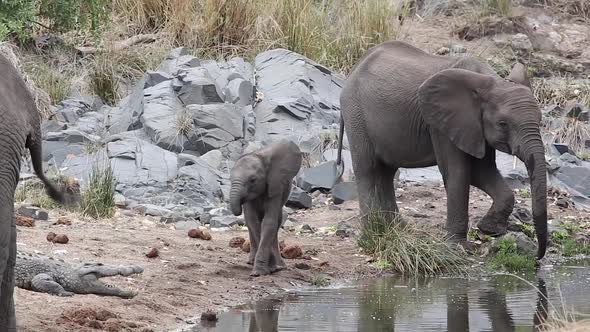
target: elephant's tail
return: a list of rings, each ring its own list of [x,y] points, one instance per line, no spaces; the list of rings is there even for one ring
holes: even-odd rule
[[[344,133],[344,120],[342,114],[340,117],[340,124],[338,142],[338,147],[336,165],[339,170],[336,180],[337,183],[341,178],[344,172],[344,164],[342,160],[343,139]]]
[[[73,203],[75,199],[68,194],[65,194],[64,191],[58,189],[55,184],[46,177],[43,171],[42,160],[42,143],[40,139],[31,137],[34,135],[30,135],[27,139],[26,145],[30,152],[31,156],[32,164],[34,171],[36,175],[43,183],[46,189],[47,194],[54,200],[60,203],[65,205],[69,205]]]

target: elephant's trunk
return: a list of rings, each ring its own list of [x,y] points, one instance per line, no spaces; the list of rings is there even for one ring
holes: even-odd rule
[[[238,216],[242,214],[242,205],[243,189],[243,185],[240,181],[236,180],[235,180],[231,182],[230,197],[230,208],[232,212],[235,216]]]
[[[525,163],[530,179],[532,203],[533,220],[538,241],[538,246],[537,259],[542,259],[546,252],[548,238],[547,219],[547,182],[545,156],[544,146],[538,129],[528,132],[528,138],[523,144],[519,154],[520,159]]]

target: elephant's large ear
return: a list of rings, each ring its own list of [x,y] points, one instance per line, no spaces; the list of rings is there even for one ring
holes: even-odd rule
[[[525,65],[519,62],[517,62],[513,67],[507,79],[513,82],[527,86],[529,88],[531,88],[531,84],[527,73],[527,69]]]
[[[480,90],[492,87],[494,81],[491,76],[477,73],[462,69],[446,69],[430,77],[419,87],[418,94],[422,114],[425,121],[429,126],[437,129],[448,136],[453,143],[461,150],[477,158],[482,158],[485,154],[485,139],[483,133],[482,123],[481,102],[477,96]]]
[[[284,189],[291,186],[292,178],[299,172],[302,162],[302,156],[297,147],[296,151],[287,147],[279,147],[279,151],[267,157],[268,162],[267,171],[268,171],[267,178],[267,187],[268,197],[274,197],[282,194]]]

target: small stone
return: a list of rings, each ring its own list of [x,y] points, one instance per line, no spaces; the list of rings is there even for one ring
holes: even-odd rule
[[[33,217],[37,220],[48,220],[49,216],[47,211],[41,210],[37,210],[35,213],[35,217]]]
[[[242,245],[241,247],[242,251],[243,251],[247,253],[251,252],[250,251],[250,244],[249,240],[246,240]]]
[[[314,233],[315,231],[309,224],[305,224],[301,226],[301,232],[304,233]]]
[[[281,253],[282,257],[288,259],[295,259],[300,257],[303,256],[303,252],[300,246],[296,245],[289,245],[284,248]]]
[[[67,244],[69,242],[69,238],[64,234],[60,234],[56,236],[55,237],[52,242],[54,243]]]
[[[527,208],[519,207],[518,207],[512,212],[512,216],[523,223],[530,224],[532,223],[532,218],[533,220],[532,213]]]
[[[286,206],[299,209],[299,208],[308,209],[312,207],[312,200],[311,196],[301,189],[297,187],[293,187],[287,202],[286,201]]]
[[[208,309],[208,310],[202,313],[201,316],[201,320],[206,321],[216,321],[218,320],[217,315],[215,312],[210,309]]]
[[[232,248],[240,248],[244,244],[246,240],[242,237],[233,237],[229,242],[229,246]]]
[[[53,242],[53,241],[57,235],[53,232],[49,232],[46,237],[47,241],[52,242]]]
[[[208,241],[212,239],[212,237],[208,230],[203,230],[201,233],[201,239]]]
[[[562,208],[568,208],[570,204],[568,199],[564,197],[560,197],[556,200],[555,204],[559,207]]]
[[[442,47],[438,49],[435,53],[435,54],[440,55],[446,55],[450,53],[450,49],[447,47]]]
[[[308,263],[302,262],[297,262],[295,265],[295,266],[297,269],[306,270],[310,270],[311,268],[311,267]]]
[[[190,229],[188,232],[188,236],[191,238],[201,238],[202,232],[201,230],[197,229]]]
[[[67,218],[63,217],[59,217],[58,220],[52,225],[72,225],[72,221]]]
[[[287,246],[285,242],[285,240],[281,240],[279,243],[279,250],[281,251]]]
[[[324,267],[329,266],[329,262],[327,261],[322,261],[319,265],[320,267]]]
[[[513,36],[512,37],[510,42],[511,46],[515,49],[527,51],[529,51],[533,49],[533,47],[532,43],[527,35],[522,33],[518,33]]]
[[[306,260],[312,260],[312,257],[309,255],[305,255],[301,257],[303,258],[301,259]]]
[[[17,226],[30,227],[34,227],[35,225],[35,221],[33,218],[19,215],[18,214],[15,218],[15,222]]]
[[[146,257],[150,258],[154,258],[159,256],[159,252],[157,248],[151,248],[151,249],[147,254],[146,252]]]

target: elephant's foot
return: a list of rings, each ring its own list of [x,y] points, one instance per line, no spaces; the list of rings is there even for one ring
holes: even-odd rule
[[[271,267],[270,269],[272,273],[280,271],[286,269],[287,265],[283,263],[278,263],[272,266]]]
[[[256,277],[264,275],[268,275],[272,273],[271,268],[266,264],[255,263],[252,271],[249,276]]]
[[[458,249],[462,250],[468,254],[474,254],[478,247],[478,245],[473,242],[469,241],[466,237],[457,235],[451,235],[447,241],[448,245],[449,245],[454,248],[458,248]]]
[[[483,233],[487,235],[496,237],[501,236],[507,233],[508,229],[508,221],[503,221],[505,222],[500,221],[496,218],[483,217],[477,224],[477,228]]]

